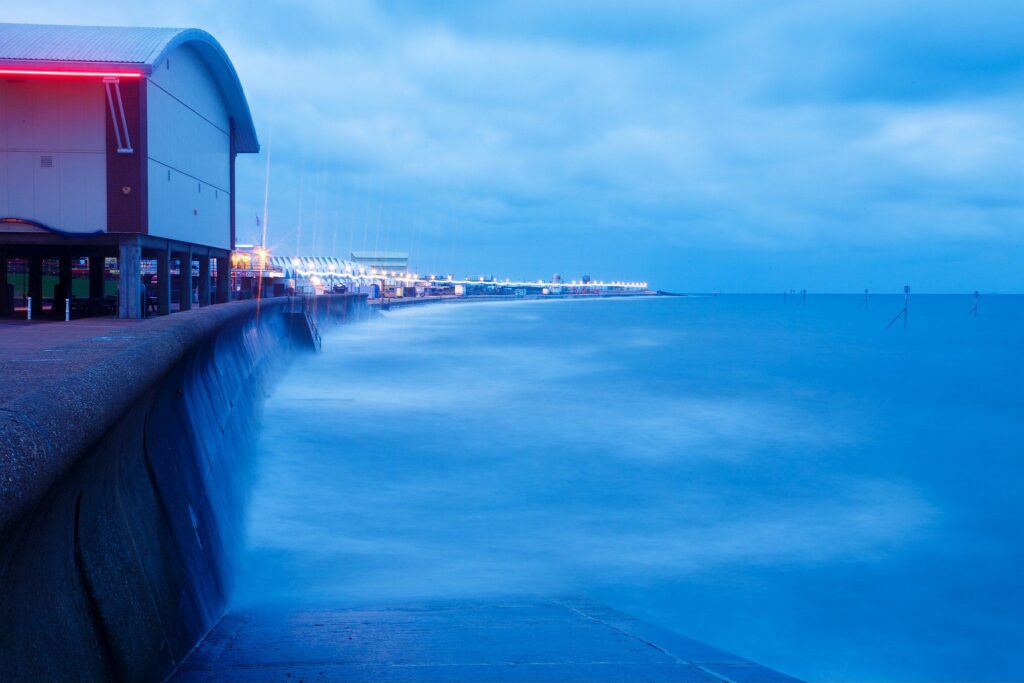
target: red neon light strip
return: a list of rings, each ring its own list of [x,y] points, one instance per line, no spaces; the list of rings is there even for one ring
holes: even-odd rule
[[[124,78],[139,78],[143,75],[139,72],[102,72],[80,71],[41,70],[21,69],[4,69],[0,68],[0,76],[6,75],[29,76],[83,77],[101,77]]]

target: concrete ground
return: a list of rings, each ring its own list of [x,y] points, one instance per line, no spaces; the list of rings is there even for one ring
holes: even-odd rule
[[[466,601],[328,610],[251,609],[227,614],[183,664],[172,681],[182,683],[217,681],[286,681],[290,683],[333,681],[673,681],[727,683],[792,683],[796,679],[588,601],[529,599],[502,601]]]
[[[22,360],[36,357],[48,350],[97,337],[106,337],[112,334],[122,334],[126,329],[143,322],[138,320],[125,320],[112,317],[96,317],[63,322],[43,320],[0,319],[0,362]]]

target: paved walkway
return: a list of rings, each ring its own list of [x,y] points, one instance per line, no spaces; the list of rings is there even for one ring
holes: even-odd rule
[[[228,614],[189,657],[172,680],[176,683],[208,681],[286,681],[290,683],[333,681],[675,681],[721,683],[793,683],[795,679],[586,600],[533,600],[429,603],[376,608],[302,611],[257,609]]]
[[[24,320],[0,319],[0,362],[29,359],[56,348],[96,337],[107,337],[113,334],[122,334],[126,329],[143,322],[138,320],[128,320],[111,317],[97,317],[80,319],[67,322],[39,320],[28,321]]]

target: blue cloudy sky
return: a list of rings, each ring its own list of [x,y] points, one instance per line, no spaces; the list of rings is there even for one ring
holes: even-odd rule
[[[433,2],[133,2],[26,2],[2,10],[6,21],[192,26],[208,29],[225,45],[243,79],[270,163],[269,242],[278,253],[337,253],[366,248],[410,250],[419,270],[510,276],[580,275],[648,280],[661,288],[693,291],[822,291],[899,290],[906,281],[918,291],[1022,291],[1024,252],[1024,2],[1016,1],[826,0],[593,1]],[[263,212],[264,160],[262,155],[240,160],[238,194],[239,238],[255,236],[255,216]]]

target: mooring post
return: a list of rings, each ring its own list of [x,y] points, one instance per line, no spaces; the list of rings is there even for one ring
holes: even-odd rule
[[[27,320],[32,320],[32,303],[33,305],[32,297],[28,295],[27,300]]]
[[[890,322],[887,326],[888,330],[902,315],[904,323],[904,328],[907,329],[909,304],[909,295],[910,289],[909,285],[904,285],[904,295],[905,299],[903,308]]]
[[[65,322],[70,321],[70,298],[65,298]]]

